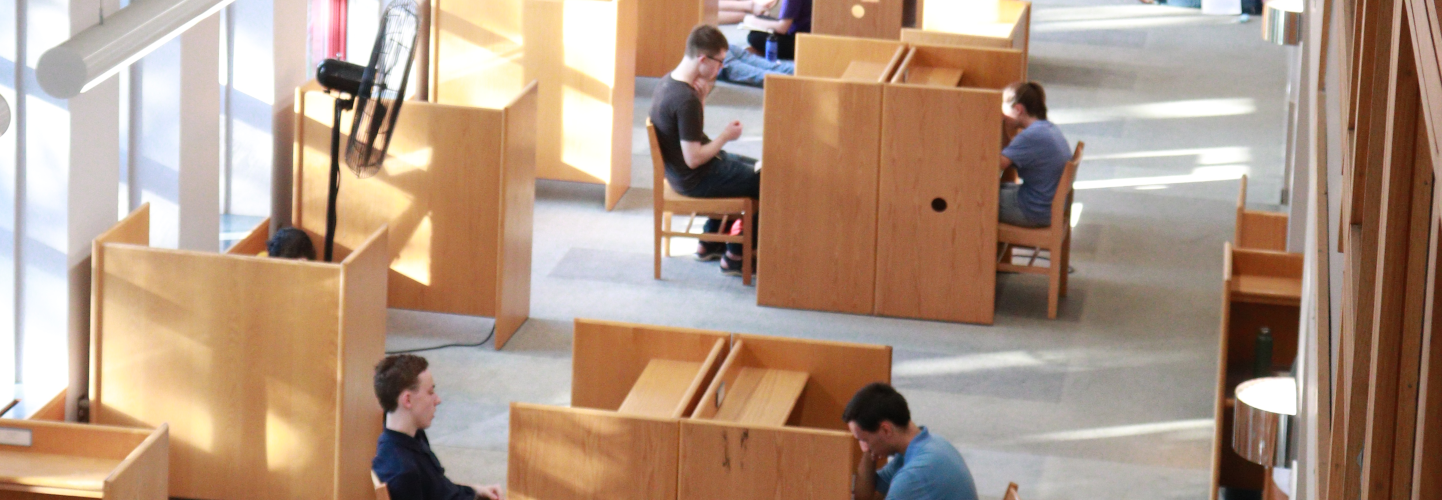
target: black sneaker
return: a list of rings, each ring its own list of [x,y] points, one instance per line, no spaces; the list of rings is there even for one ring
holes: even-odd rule
[[[719,266],[722,273],[727,275],[736,276],[742,276],[743,264],[741,259],[734,259],[728,254],[722,256],[721,261]]]
[[[704,262],[714,261],[719,259],[726,253],[726,247],[724,243],[718,243],[700,242],[695,254],[696,260]]]

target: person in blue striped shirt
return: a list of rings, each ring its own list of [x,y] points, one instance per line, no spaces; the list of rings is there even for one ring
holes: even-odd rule
[[[863,455],[857,467],[857,477],[853,490],[854,500],[978,500],[972,476],[964,460],[953,445],[912,422],[908,406],[904,397],[888,384],[878,382],[868,385],[857,392],[844,409],[842,418],[859,442]],[[890,457],[886,467],[876,470],[877,457]]]

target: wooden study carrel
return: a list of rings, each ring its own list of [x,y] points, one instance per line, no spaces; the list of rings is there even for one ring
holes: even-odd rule
[[[512,403],[507,493],[514,499],[621,498],[678,500],[734,498],[751,499],[845,498],[861,452],[839,416],[850,395],[871,382],[890,382],[891,354],[890,347],[802,340],[577,319],[575,323],[572,408]]]
[[[257,238],[227,254],[149,248],[149,208],[147,204],[95,239],[93,250],[90,401],[92,423],[133,427],[170,427],[169,496],[210,499],[259,498],[355,499],[373,494],[367,477],[382,425],[382,411],[371,390],[372,368],[383,356],[386,319],[387,229],[383,225],[354,247],[338,243],[336,264],[258,257]],[[253,232],[264,233],[268,224],[263,223]]]

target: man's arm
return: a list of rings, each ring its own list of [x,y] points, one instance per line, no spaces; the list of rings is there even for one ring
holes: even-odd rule
[[[853,487],[853,500],[884,500],[884,495],[876,490],[877,471],[876,466],[876,459],[872,453],[868,451],[863,453],[862,457],[857,466],[856,477]]]
[[[680,141],[683,155],[688,167],[695,169],[708,162],[718,154],[726,143],[736,139],[741,135],[742,127],[740,121],[733,121],[727,125],[725,129],[716,139],[704,144],[698,141],[690,141],[684,140]]]

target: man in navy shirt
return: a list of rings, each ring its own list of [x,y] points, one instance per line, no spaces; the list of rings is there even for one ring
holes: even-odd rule
[[[503,497],[499,486],[457,485],[446,478],[438,459],[432,451],[424,430],[430,426],[441,399],[435,394],[435,384],[424,358],[408,354],[387,356],[375,368],[374,389],[385,413],[385,429],[381,434],[372,467],[378,478],[386,484],[392,500],[498,500]]]
[[[1002,223],[1029,228],[1049,227],[1051,220],[1051,205],[1061,177],[1071,156],[1071,149],[1058,127],[1048,121],[1044,90],[1037,82],[1016,82],[1003,90],[1003,124],[1006,131],[1022,129],[1001,152],[1000,165],[1001,170],[1014,166],[1023,184],[1003,183],[1000,188],[999,205],[999,219]]]
[[[844,410],[842,418],[859,442],[864,455],[858,464],[853,493],[854,500],[978,500],[971,473],[957,450],[940,436],[934,436],[924,427],[919,427],[913,422],[905,399],[890,385],[877,382],[864,387],[855,394]],[[889,456],[890,460],[879,472],[876,468],[877,457]]]

